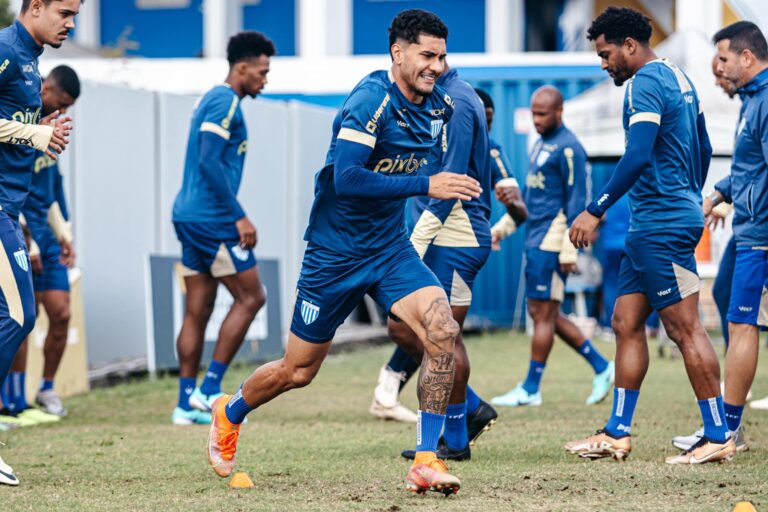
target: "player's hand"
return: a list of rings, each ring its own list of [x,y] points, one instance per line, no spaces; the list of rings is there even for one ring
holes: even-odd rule
[[[713,200],[708,196],[706,197],[705,197],[702,204],[702,208],[705,219],[706,218],[710,216],[713,208],[714,206]]]
[[[565,274],[578,274],[578,268],[576,263],[561,263],[560,266],[561,272]]]
[[[62,239],[60,242],[61,251],[60,260],[61,264],[69,268],[73,268],[75,264],[76,256],[75,250],[73,244]]]
[[[579,248],[587,247],[593,238],[595,232],[600,222],[600,218],[594,216],[585,210],[574,220],[569,231],[569,238],[574,247]]]
[[[492,230],[492,245],[491,247],[493,251],[500,251],[501,249],[500,242],[500,238],[498,233]]]
[[[57,110],[45,117],[40,124],[48,124],[52,125],[54,129],[48,149],[44,153],[56,161],[59,154],[64,151],[65,147],[69,142],[69,137],[72,127],[71,123],[73,119],[69,116],[59,116],[59,111]]]
[[[520,193],[519,188],[513,187],[496,187],[495,190],[496,199],[500,202],[506,207],[513,206],[516,201],[520,199]]]
[[[482,192],[479,182],[468,176],[444,171],[429,177],[429,188],[428,195],[433,198],[440,199],[460,199],[466,201],[479,197]]]
[[[240,242],[239,244],[242,249],[249,250],[254,248],[257,243],[257,232],[255,227],[246,216],[236,222],[236,226],[240,237]]]
[[[33,273],[39,275],[43,273],[43,267],[42,260],[40,254],[30,255],[30,260],[31,266]]]

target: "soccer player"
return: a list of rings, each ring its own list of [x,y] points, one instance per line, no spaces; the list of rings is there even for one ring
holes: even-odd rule
[[[44,151],[53,158],[65,148],[71,127],[70,119],[55,112],[41,121],[41,79],[37,68],[38,58],[46,44],[55,48],[59,48],[74,26],[74,18],[79,11],[81,0],[23,0],[18,18],[11,26],[0,31],[0,140],[0,146],[0,216],[0,287],[2,291],[0,298],[0,382],[4,381],[20,344],[34,326],[35,316],[34,294],[26,243],[19,222],[19,215],[30,188],[36,151]],[[0,484],[18,485],[19,481],[12,469],[0,459]]]
[[[727,426],[738,447],[744,450],[747,446],[740,428],[745,403],[756,372],[759,344],[759,327],[768,327],[768,193],[768,81],[768,43],[760,30],[753,22],[739,21],[714,34],[713,41],[717,45],[718,71],[737,88],[743,99],[742,115],[738,125],[730,175],[719,182],[711,201],[715,206],[723,201],[732,203],[734,207],[733,231],[736,242],[736,256],[728,315],[729,347],[726,356],[724,409]]]
[[[314,201],[305,238],[308,242],[298,283],[292,324],[283,358],[259,367],[233,396],[226,395],[215,400],[208,444],[209,462],[221,478],[232,473],[240,425],[249,412],[286,391],[308,385],[315,376],[329,350],[335,331],[366,293],[416,332],[425,349],[418,385],[420,410],[417,426],[417,456],[406,478],[406,489],[420,493],[428,491],[457,492],[460,480],[447,472],[447,467],[435,454],[454,378],[454,341],[459,331],[444,290],[432,272],[425,266],[407,236],[404,223],[406,197],[425,195],[438,199],[469,200],[481,194],[479,182],[467,176],[445,171],[427,178],[416,171],[425,164],[432,146],[439,142],[443,126],[453,112],[453,100],[435,83],[444,70],[448,29],[435,14],[421,10],[407,10],[396,15],[388,29],[392,69],[370,73],[351,92],[336,117],[325,167],[316,175]]]
[[[44,356],[43,377],[36,401],[45,413],[59,417],[67,416],[67,412],[54,390],[54,379],[66,347],[70,314],[70,298],[67,268],[75,264],[75,253],[72,233],[63,186],[63,179],[56,160],[39,151],[35,162],[30,192],[22,209],[23,215],[33,243],[29,251],[32,269],[36,305],[42,304],[50,321],[43,349]],[[47,116],[56,110],[63,115],[76,101],[80,93],[80,83],[76,72],[70,67],[63,65],[54,68],[43,82],[41,94],[42,100],[42,115]],[[11,391],[9,400],[4,404],[17,419],[29,418],[34,422],[46,422],[55,420],[28,406],[25,395],[26,365],[28,340],[25,340],[18,350],[8,378]]]
[[[556,327],[560,323],[558,334],[591,365],[595,373],[592,392],[586,400],[586,404],[595,404],[604,399],[613,383],[613,363],[605,359],[572,322],[560,313],[560,306],[564,296],[564,285],[567,274],[576,271],[576,251],[569,242],[567,228],[583,208],[586,201],[586,153],[574,135],[562,122],[563,97],[558,89],[544,85],[532,95],[531,108],[535,127],[541,137],[533,147],[526,182],[525,201],[528,211],[526,238],[526,293],[529,313],[534,323],[530,364],[526,379],[506,394],[492,398],[491,404],[512,407],[529,405],[537,406],[542,403],[540,383],[553,343]],[[499,239],[503,233],[497,224],[494,230]]]
[[[213,88],[203,96],[194,110],[189,134],[182,187],[174,202],[173,221],[177,236],[182,246],[182,263],[186,292],[185,315],[177,342],[179,362],[179,388],[178,403],[171,416],[174,425],[210,424],[211,403],[221,395],[221,381],[232,359],[238,351],[255,316],[266,300],[253,250],[257,242],[257,232],[236,197],[240,185],[247,148],[247,129],[239,103],[246,96],[255,98],[266,85],[271,56],[275,54],[274,43],[261,33],[245,31],[230,38],[227,49],[229,72],[224,83]],[[222,323],[211,362],[201,386],[195,387],[203,347],[205,329],[211,315],[220,281],[234,298],[234,303]]]
[[[612,413],[605,427],[586,439],[566,443],[565,449],[582,457],[625,459],[631,450],[631,424],[641,385],[650,362],[644,324],[653,309],[657,311],[670,337],[679,346],[703,419],[705,436],[688,451],[665,459],[668,464],[696,464],[731,459],[736,449],[728,433],[719,385],[719,364],[710,340],[699,319],[698,304],[699,282],[694,254],[704,226],[700,195],[712,153],[696,90],[682,70],[669,61],[658,59],[649,44],[652,28],[648,18],[633,9],[609,7],[594,20],[588,30],[588,38],[594,41],[603,66],[618,86],[628,81],[624,104],[623,124],[627,134],[627,148],[611,178],[602,191],[577,218],[570,229],[570,239],[576,247],[585,247],[606,210],[625,193],[630,192],[631,223],[621,263],[619,293],[612,321],[617,343],[616,385]]]

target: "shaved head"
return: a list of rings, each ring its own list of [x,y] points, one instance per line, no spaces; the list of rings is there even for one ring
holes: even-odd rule
[[[537,89],[533,94],[531,100],[531,111],[535,128],[538,133],[543,136],[549,135],[559,128],[562,123],[563,97],[561,92],[557,88],[550,86],[544,86]]]

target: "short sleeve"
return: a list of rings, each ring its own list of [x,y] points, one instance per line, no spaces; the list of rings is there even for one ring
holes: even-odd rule
[[[231,135],[230,131],[233,120],[237,112],[239,105],[239,97],[235,94],[227,94],[214,90],[209,101],[204,103],[203,107],[205,110],[203,114],[200,128],[200,132],[209,132],[215,134],[228,141]]]
[[[341,124],[337,139],[358,143],[373,148],[384,120],[386,108],[390,101],[390,94],[380,87],[367,87],[363,86],[354,90],[347,99],[342,109],[341,116]]]
[[[664,106],[664,99],[663,92],[658,80],[655,80],[645,73],[637,75],[628,85],[627,90],[626,115],[628,119],[628,128],[638,122],[650,122],[660,125]]]

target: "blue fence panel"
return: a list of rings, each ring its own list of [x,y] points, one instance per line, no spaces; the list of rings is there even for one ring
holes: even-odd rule
[[[481,53],[485,51],[485,0],[353,0],[353,54],[386,54],[389,50],[387,29],[395,15],[403,10],[417,8],[431,11],[439,15],[449,28],[449,51],[453,53],[472,52]]]
[[[458,68],[460,76],[476,87],[483,89],[492,96],[495,106],[495,114],[491,137],[501,144],[509,158],[518,181],[524,186],[528,165],[528,135],[515,133],[514,120],[515,110],[529,107],[531,94],[541,85],[552,85],[559,88],[566,99],[576,96],[605,78],[605,73],[597,66],[523,66],[498,68]],[[523,273],[523,249],[525,230],[524,225],[519,231],[503,242],[501,251],[492,252],[488,262],[475,281],[473,293],[473,302],[466,324],[477,327],[493,327],[523,325],[525,316],[522,281]],[[294,99],[339,108],[347,96],[337,95],[265,95],[273,99]],[[603,165],[593,171],[594,189],[599,189],[604,184],[611,167]],[[492,223],[497,220],[505,213],[504,206],[493,200]],[[327,135],[330,141],[330,126]]]
[[[296,0],[262,0],[254,5],[244,5],[242,22],[244,30],[253,30],[265,33],[275,44],[279,56],[296,56]]]
[[[203,50],[203,31],[202,0],[191,0],[185,7],[161,8],[138,7],[136,2],[125,0],[112,0],[100,2],[101,45],[122,48],[126,55],[163,58],[197,57],[201,55]]]

